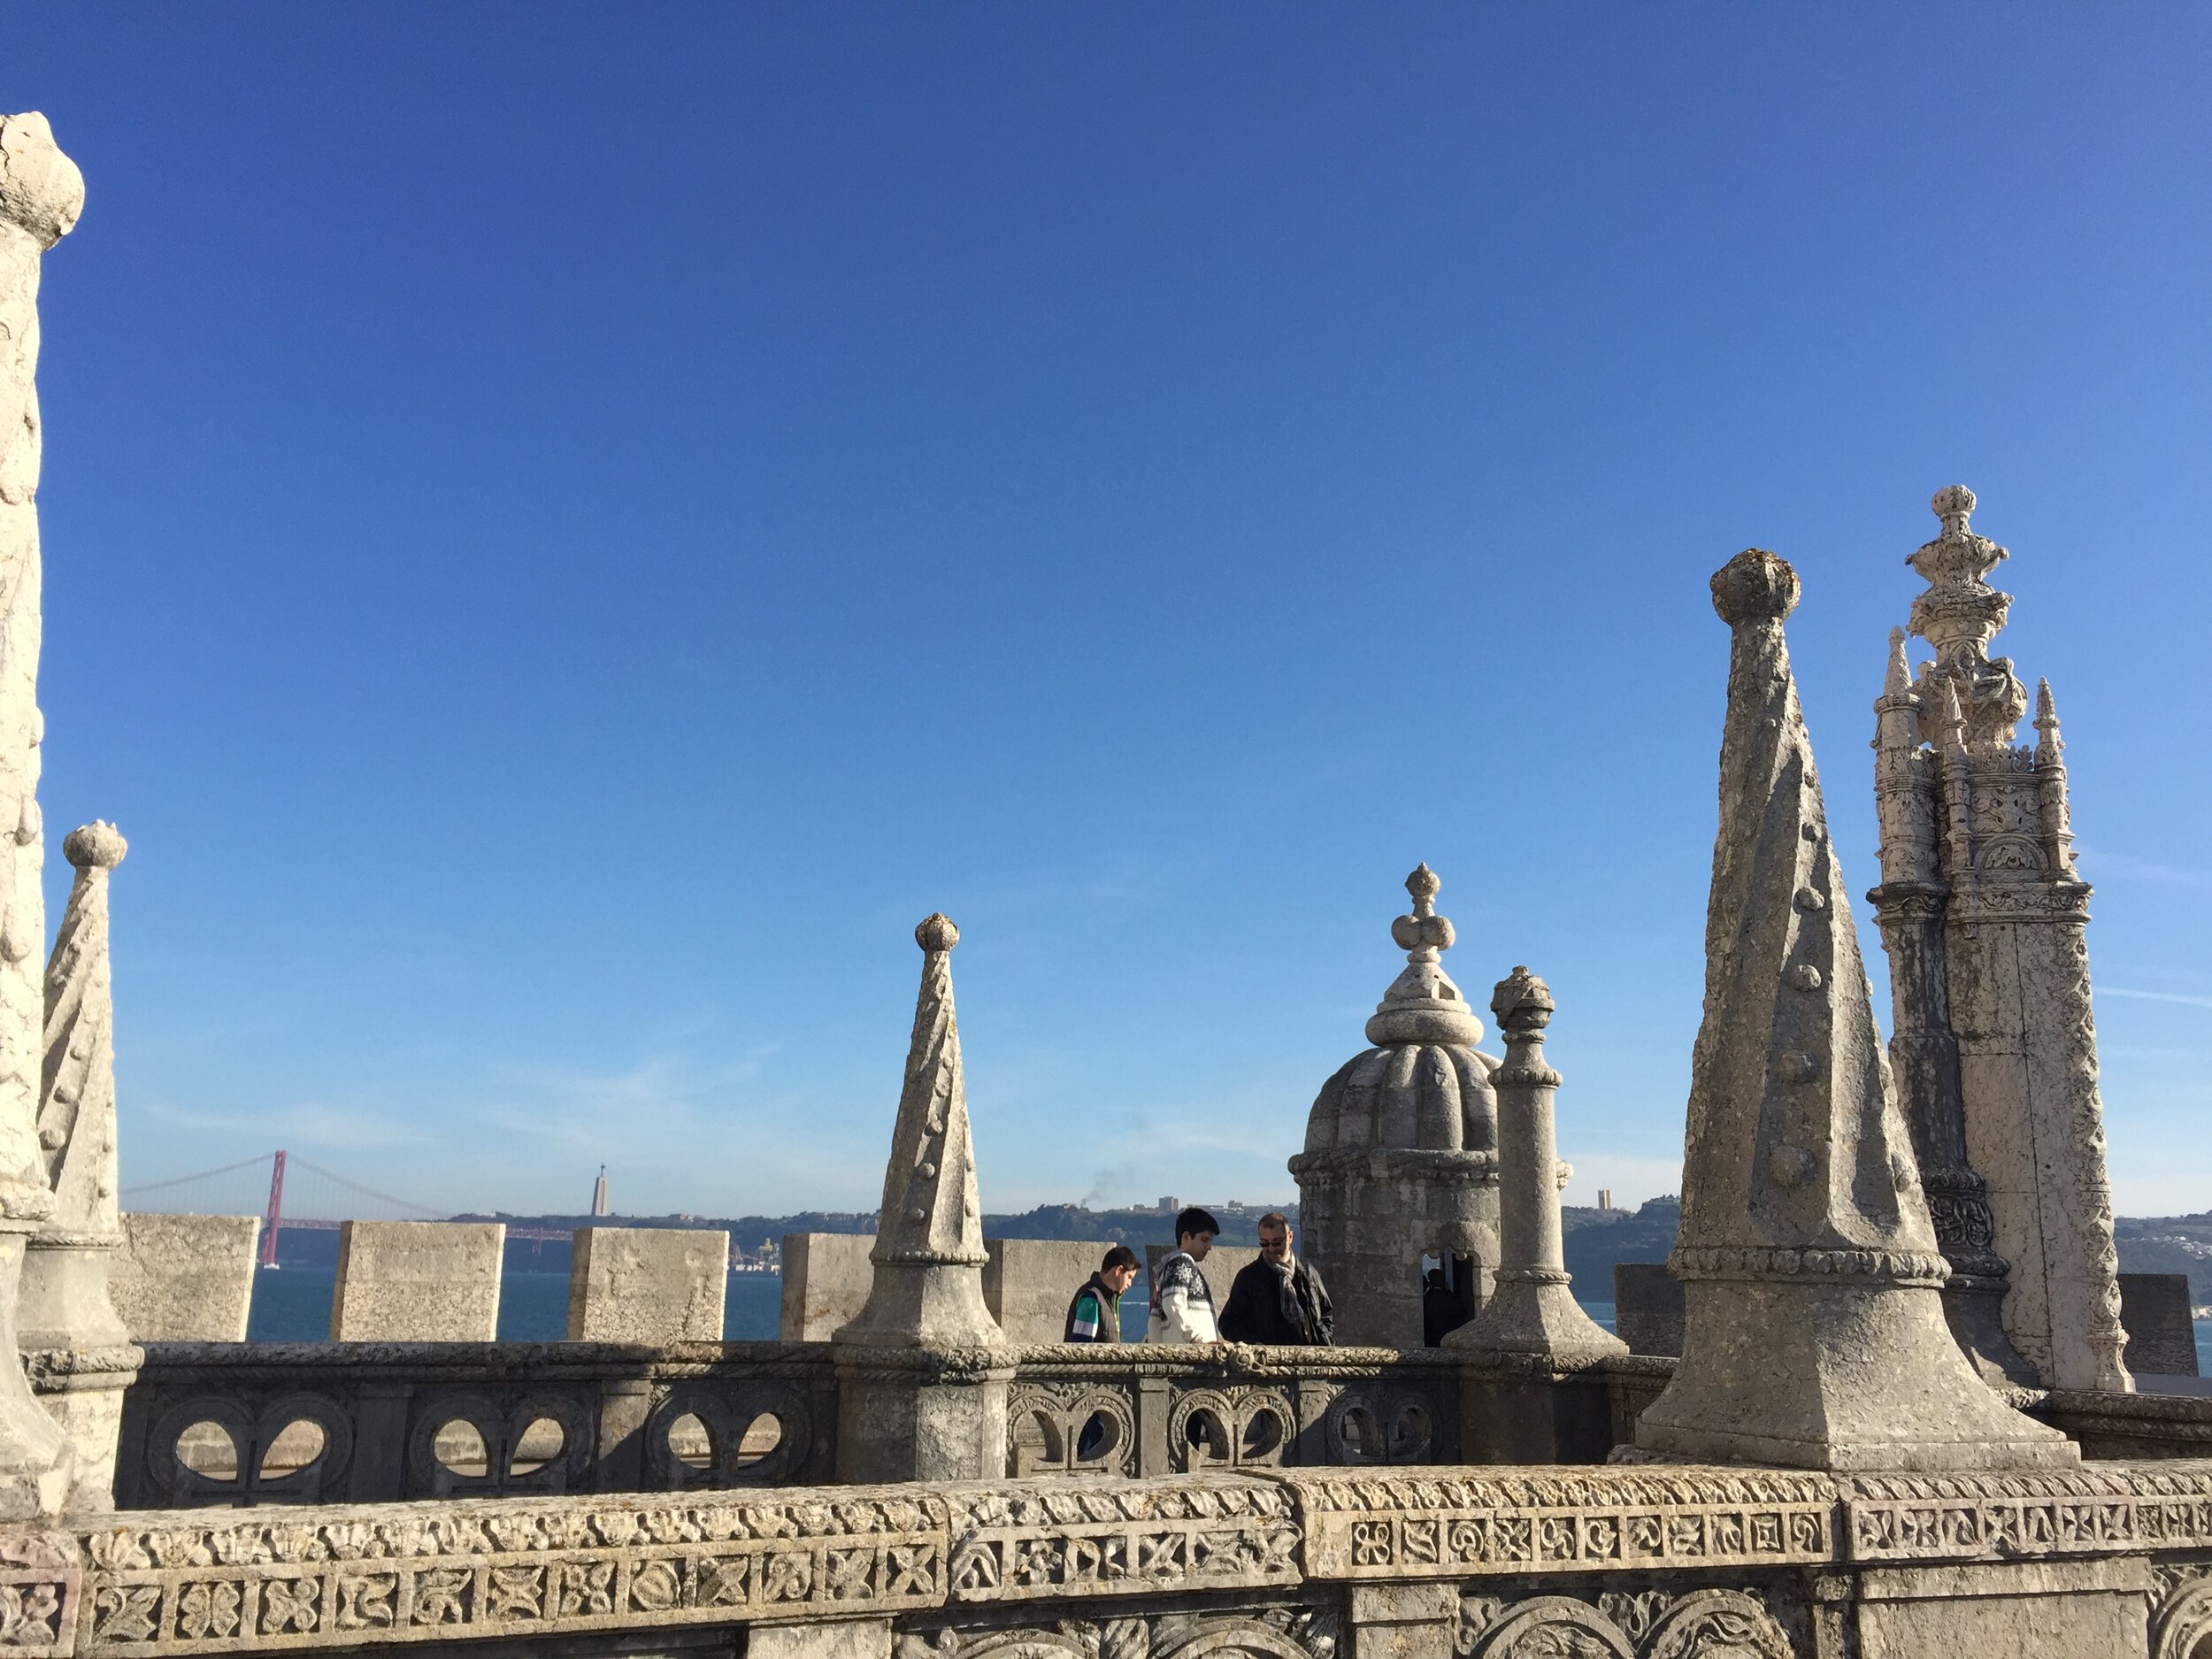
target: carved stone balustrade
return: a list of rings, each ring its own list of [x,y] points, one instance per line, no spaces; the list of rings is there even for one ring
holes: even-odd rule
[[[2186,1659],[2212,1626],[2212,1462],[2190,1461],[2007,1473],[1863,1474],[1692,1465],[1325,1471],[766,1490],[731,1494],[446,1499],[405,1504],[108,1515],[0,1532],[0,1591],[8,1647],[29,1659],[339,1652],[494,1640],[502,1655],[741,1651],[752,1659],[837,1655],[864,1659],[1353,1659],[1375,1651],[1513,1659],[1568,1654],[1606,1659],[1825,1659],[1852,1652],[1920,1659],[2000,1648],[1958,1644],[1953,1632],[2029,1637],[2001,1650]]]

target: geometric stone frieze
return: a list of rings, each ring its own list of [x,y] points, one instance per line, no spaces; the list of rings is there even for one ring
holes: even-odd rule
[[[942,1602],[947,1542],[944,1504],[930,1494],[856,1488],[718,1502],[627,1502],[601,1499],[477,1501],[434,1505],[265,1512],[259,1518],[209,1522],[186,1513],[148,1517],[86,1532],[90,1617],[83,1653],[211,1653],[419,1641],[895,1612]]]
[[[1834,1485],[1822,1476],[1780,1471],[1724,1471],[1646,1465],[1638,1468],[1380,1476],[1331,1472],[1286,1473],[1306,1517],[1308,1572],[1322,1578],[1395,1578],[1648,1569],[1795,1565],[1832,1560],[1836,1495]]]
[[[1290,1494],[1272,1481],[1231,1475],[1136,1483],[1041,1483],[1014,1488],[987,1484],[943,1488],[953,1541],[949,1584],[952,1600],[964,1602],[1013,1601],[1080,1595],[1154,1594],[1170,1591],[1262,1587],[1298,1585],[1300,1532]]]
[[[2212,1464],[2193,1461],[2146,1465],[2089,1467],[2078,1473],[1983,1474],[1955,1477],[1863,1476],[1845,1483],[1846,1548],[1852,1561],[2008,1559],[2212,1548]]]

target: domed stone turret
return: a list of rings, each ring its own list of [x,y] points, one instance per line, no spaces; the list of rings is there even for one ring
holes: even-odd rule
[[[1348,1344],[1418,1348],[1441,1330],[1424,1331],[1425,1260],[1437,1268],[1452,1306],[1444,1329],[1470,1318],[1486,1298],[1497,1256],[1496,1099],[1489,1079],[1501,1062],[1475,1050],[1484,1028],[1440,964],[1440,954],[1455,942],[1451,923],[1433,910],[1440,879],[1424,863],[1405,881],[1414,907],[1393,923],[1392,934],[1409,959],[1365,1026],[1371,1047],[1325,1082],[1310,1110],[1304,1151],[1288,1165],[1301,1190],[1302,1248],[1338,1293],[1336,1340]]]

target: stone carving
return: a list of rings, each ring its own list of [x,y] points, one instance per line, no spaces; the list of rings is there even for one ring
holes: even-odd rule
[[[1878,718],[1876,787],[1883,884],[1870,893],[1891,964],[1893,1024],[1890,1053],[1900,1102],[1909,1125],[1935,1233],[1951,1271],[1943,1289],[1947,1318],[1963,1352],[1986,1381],[2033,1386],[2040,1378],[2006,1335],[2001,1310],[2010,1269],[1995,1252],[1985,1183],[1967,1160],[1958,1043],[1952,1027],[1941,926],[1951,888],[1940,879],[1932,757],[1920,748],[1920,700],[1912,688],[1903,630],[1893,630],[1885,691],[1875,705]]]
[[[55,1211],[29,1242],[23,1271],[18,1334],[28,1363],[51,1379],[36,1390],[69,1439],[76,1465],[66,1504],[73,1512],[111,1508],[122,1398],[142,1357],[111,1299],[109,1273],[123,1241],[119,1208],[107,879],[127,853],[127,842],[111,825],[97,821],[70,832],[63,849],[76,874],[47,969],[39,1138],[55,1193]]]
[[[2070,1472],[1855,1477],[1845,1484],[1846,1548],[1854,1561],[2003,1559],[2114,1554],[2127,1550],[2212,1548],[2212,1468],[2200,1463],[2137,1467],[2092,1466]]]
[[[999,1472],[1007,1440],[1006,1388],[1013,1355],[984,1302],[981,1271],[986,1257],[949,960],[960,935],[949,918],[934,913],[915,929],[925,963],[885,1183],[869,1296],[859,1315],[832,1337],[839,1358],[839,1473],[843,1479],[969,1479]]]
[[[2202,1645],[2212,1639],[2212,1561],[2155,1562],[2152,1568],[2153,1590],[2150,1624],[2150,1659],[2198,1659]]]
[[[74,164],[57,148],[43,115],[0,116],[0,1356],[16,1353],[18,1297],[27,1238],[53,1212],[53,1195],[37,1128],[43,998],[36,952],[43,941],[42,831],[36,795],[43,724],[35,695],[41,642],[42,567],[35,497],[42,457],[42,434],[35,381],[40,340],[36,303],[42,256],[74,227],[84,200],[83,180]],[[52,1513],[61,1506],[71,1483],[69,1444],[61,1427],[33,1398],[16,1358],[0,1357],[0,1520]]]
[[[2047,681],[2038,686],[2033,746],[2013,742],[2029,698],[2008,658],[1987,655],[2011,603],[1985,580],[2008,552],[1970,529],[1973,492],[1953,485],[1932,500],[1942,532],[1908,559],[1929,587],[1913,603],[1910,628],[1936,649],[1914,682],[1897,637],[1878,712],[1877,799],[1882,826],[1883,885],[1873,893],[1892,963],[1895,1051],[1901,1093],[1922,1151],[1923,1181],[1955,1274],[1946,1304],[1960,1341],[1986,1378],[2071,1389],[2127,1390],[2085,937],[2090,890],[2074,869],[2063,741]]]
[[[804,1394],[790,1383],[765,1380],[713,1385],[687,1379],[671,1386],[656,1405],[646,1425],[647,1463],[652,1485],[667,1490],[795,1483],[803,1478],[817,1432]],[[703,1468],[680,1456],[672,1432],[685,1417],[695,1418],[706,1430],[708,1460]],[[748,1441],[764,1420],[775,1427],[775,1444],[764,1450],[749,1450]]]
[[[1082,1471],[1131,1475],[1137,1473],[1137,1433],[1134,1409],[1125,1391],[1078,1384],[1025,1383],[1013,1390],[1009,1403],[1008,1474],[1018,1477],[1052,1471]],[[1086,1451],[1086,1432],[1095,1423],[1095,1439]]]
[[[1582,1362],[1627,1351],[1626,1343],[1596,1325],[1574,1299],[1564,1264],[1554,1105],[1560,1076],[1543,1061],[1544,1033],[1555,1008],[1548,987],[1524,966],[1517,966],[1495,988],[1491,1005],[1508,1048],[1504,1064],[1492,1077],[1499,1109],[1501,1254],[1493,1297],[1472,1323],[1451,1333],[1445,1346],[1481,1353],[1536,1355],[1559,1362]]]
[[[1179,1471],[1195,1471],[1209,1466],[1240,1467],[1280,1463],[1290,1448],[1298,1428],[1298,1413],[1288,1394],[1276,1388],[1242,1386],[1228,1388],[1194,1388],[1182,1393],[1176,1399],[1168,1417],[1168,1441],[1171,1464]]]
[[[1288,1492],[1263,1479],[1233,1476],[1209,1476],[1124,1486],[1075,1483],[1018,1491],[957,1486],[948,1488],[951,1596],[960,1601],[1024,1601],[1064,1596],[1156,1594],[1165,1590],[1297,1584],[1300,1531]]]
[[[2070,1441],[2010,1410],[1967,1365],[1945,1322],[1938,1288],[1947,1273],[1874,1021],[1870,998],[1788,661],[1782,623],[1799,598],[1795,572],[1770,552],[1742,553],[1712,579],[1715,607],[1732,635],[1708,941],[1707,999],[1693,1061],[1679,1243],[1669,1264],[1686,1289],[1685,1351],[1665,1393],[1637,1419],[1637,1445],[1680,1456],[1827,1467],[1946,1467],[2078,1461]]]
[[[1630,1659],[1795,1659],[1790,1639],[1755,1594],[1727,1589],[1702,1589],[1685,1594],[1663,1590],[1601,1593],[1592,1604],[1566,1595],[1544,1594],[1513,1602],[1491,1595],[1463,1595],[1454,1650],[1458,1654],[1551,1659],[1562,1655],[1626,1656]]]
[[[145,1478],[151,1492],[171,1504],[314,1502],[340,1492],[351,1459],[355,1431],[349,1417],[319,1394],[303,1391],[281,1394],[256,1406],[235,1399],[211,1395],[180,1401],[164,1412],[145,1443]],[[282,1435],[296,1425],[307,1425],[320,1448],[304,1463],[294,1464],[270,1457]]]
[[[306,1511],[239,1522],[93,1528],[84,1535],[91,1617],[78,1647],[87,1654],[261,1650],[456,1640],[879,1613],[937,1605],[944,1599],[945,1509],[928,1494],[843,1488],[833,1494],[765,1495],[744,1503],[525,1500],[449,1503],[431,1509]]]
[[[584,1486],[594,1448],[594,1425],[572,1396],[559,1391],[521,1388],[438,1392],[418,1404],[406,1452],[410,1492],[437,1496],[487,1496],[560,1492]],[[544,1435],[536,1446],[526,1445],[532,1425],[548,1422],[558,1430],[557,1440]],[[473,1440],[454,1430],[473,1430]]]
[[[1334,1659],[1340,1640],[1334,1615],[1319,1609],[1273,1606],[1233,1615],[1179,1614],[1104,1619],[1063,1618],[1050,1625],[964,1632],[953,1627],[899,1634],[893,1659],[1198,1659],[1201,1655],[1221,1659]]]
[[[1694,1566],[1786,1565],[1829,1559],[1832,1552],[1835,1489],[1820,1477],[1780,1471],[1723,1471],[1658,1465],[1641,1468],[1363,1475],[1345,1471],[1301,1471],[1282,1477],[1296,1491],[1305,1520],[1307,1571],[1317,1576],[1365,1579]]]
[[[80,1608],[82,1573],[74,1538],[66,1533],[23,1531],[0,1536],[0,1650],[24,1659],[60,1659],[73,1650]]]
[[[1386,1386],[1348,1388],[1331,1402],[1324,1418],[1329,1463],[1339,1465],[1414,1464],[1435,1461],[1437,1417],[1432,1403],[1408,1388]]]
[[[1490,1079],[1499,1062],[1475,1050],[1482,1025],[1440,962],[1455,938],[1451,923],[1433,910],[1440,881],[1425,864],[1405,880],[1413,909],[1393,923],[1393,937],[1409,958],[1365,1028],[1371,1045],[1323,1084],[1310,1116],[1304,1150],[1289,1162],[1301,1194],[1302,1247],[1330,1284],[1361,1286],[1362,1294],[1340,1299],[1335,1335],[1343,1342],[1417,1348],[1425,1342],[1423,1256],[1442,1259],[1463,1323],[1483,1304],[1498,1256],[1497,1100]]]

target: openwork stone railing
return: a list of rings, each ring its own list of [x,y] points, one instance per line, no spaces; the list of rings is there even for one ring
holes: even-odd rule
[[[748,1493],[705,1497],[578,1496],[265,1510],[251,1516],[192,1511],[129,1515],[0,1537],[0,1599],[6,1645],[25,1655],[113,1655],[330,1650],[500,1638],[506,1654],[585,1635],[611,1651],[731,1650],[740,1629],[748,1659],[832,1653],[892,1659],[1349,1659],[1370,1651],[1609,1659],[1804,1659],[1855,1652],[1930,1653],[1925,1620],[1947,1609],[1985,1618],[2024,1608],[2090,1653],[2185,1659],[2212,1624],[2212,1463],[2108,1463],[2066,1474],[1856,1477],[1674,1465],[1517,1470],[1340,1471]]]
[[[651,1349],[560,1344],[155,1344],[126,1403],[116,1495],[124,1509],[826,1484],[835,1470],[836,1377],[827,1344],[704,1344]],[[1148,1475],[1296,1465],[1437,1463],[1457,1456],[1457,1369],[1441,1353],[1352,1350],[1052,1346],[1024,1348],[1009,1393],[1007,1472]]]
[[[125,1403],[115,1494],[121,1508],[411,1499],[811,1484],[830,1479],[834,1460],[835,1380],[825,1344],[708,1343],[649,1348],[581,1344],[155,1344]]]

